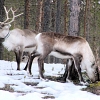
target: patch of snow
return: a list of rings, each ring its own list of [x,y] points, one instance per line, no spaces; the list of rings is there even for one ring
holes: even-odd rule
[[[100,100],[100,96],[86,91],[82,91],[81,89],[87,87],[85,86],[77,86],[72,83],[72,82],[67,83],[62,83],[49,80],[50,81],[43,81],[40,79],[39,78],[38,65],[37,63],[33,63],[32,68],[32,72],[33,76],[31,77],[28,76],[27,72],[22,69],[24,68],[26,63],[21,63],[21,71],[17,71],[17,66],[16,62],[13,61],[13,62],[8,61],[0,60],[0,89],[5,87],[6,84],[9,84],[10,86],[14,91],[15,92],[4,91],[6,90],[0,90],[0,100],[44,100],[44,97],[48,97],[50,96],[55,98],[47,98],[47,100]],[[47,76],[59,76],[59,74],[63,74],[64,72],[64,65],[62,64],[45,64],[44,67],[45,71],[44,75]],[[34,85],[35,84],[37,85]]]

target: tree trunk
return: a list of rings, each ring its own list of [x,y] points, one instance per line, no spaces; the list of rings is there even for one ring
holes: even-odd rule
[[[68,20],[67,16],[68,18],[68,5],[67,7],[68,0],[65,0],[64,5],[64,34],[67,35],[68,34],[68,30],[67,25],[68,27],[67,23],[68,24],[67,18]]]
[[[43,21],[43,25],[42,28],[43,26],[42,30],[45,32],[50,31],[50,26],[49,28],[50,24],[50,0],[45,0],[44,5],[44,10],[43,8],[44,12]]]
[[[0,0],[0,21],[3,21],[5,16],[4,7],[4,1],[6,0]]]
[[[0,0],[0,21],[1,23],[4,19],[5,14],[4,9],[4,1],[6,0]],[[3,47],[2,43],[4,39],[0,38],[0,60],[4,59],[3,58]]]
[[[45,32],[49,32],[50,30],[50,0],[45,0],[44,2],[43,9],[44,7],[43,12],[43,18],[42,31]],[[50,59],[50,56],[47,56],[44,62],[49,63]]]
[[[61,32],[61,0],[57,0],[57,5],[56,18],[56,32],[59,33]]]
[[[31,0],[25,0],[25,12],[24,17],[25,15],[24,20],[24,28],[27,29],[29,28],[29,23],[30,11],[30,2],[29,1]]]
[[[79,22],[80,8],[80,4],[81,0],[70,0],[70,14],[69,27],[69,35],[75,36],[79,35],[79,29],[80,31],[79,26]]]
[[[81,0],[70,0],[70,14],[69,27],[69,35],[74,36],[80,35],[79,34],[79,30],[80,26],[79,28],[80,24],[79,26],[80,22],[79,24],[80,9],[80,4]],[[75,66],[72,66],[73,70],[72,68],[73,71],[71,71],[71,76],[69,77],[73,78],[73,76],[76,80],[77,78],[78,75],[76,69],[75,71]],[[74,77],[75,75],[76,77],[76,78]]]
[[[57,0],[56,3],[56,10],[57,8],[56,13],[56,31],[57,33],[61,33],[61,0]],[[61,61],[62,60],[58,58],[54,58],[55,62],[56,63],[60,63]]]
[[[84,36],[86,39],[86,27],[87,21],[86,23],[87,16],[87,12],[88,0],[86,0],[85,12],[84,17]]]
[[[55,24],[56,21],[55,18],[56,20],[55,15],[55,2],[53,1],[50,6],[51,10],[51,14],[50,19],[51,21],[50,26],[50,30],[54,32],[56,31]],[[50,56],[49,61],[49,63],[55,63],[55,57],[54,56]]]
[[[41,32],[42,30],[42,24],[43,12],[43,0],[37,0],[37,16],[36,21],[37,19],[36,24],[36,31]]]

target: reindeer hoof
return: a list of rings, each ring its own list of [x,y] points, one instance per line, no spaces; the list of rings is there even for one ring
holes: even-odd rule
[[[33,77],[33,75],[28,74],[29,77]]]
[[[68,79],[66,79],[66,82],[70,83],[72,82]]]
[[[20,70],[18,67],[17,70]]]
[[[41,80],[47,82],[50,80],[40,77]]]
[[[27,69],[26,68],[22,69],[27,71]]]
[[[57,77],[57,79],[55,79],[59,82],[64,83],[66,82],[66,79],[62,77]]]
[[[89,86],[89,83],[85,82],[80,82],[79,85],[85,86]]]
[[[33,75],[28,72],[27,73],[29,77],[33,77]]]

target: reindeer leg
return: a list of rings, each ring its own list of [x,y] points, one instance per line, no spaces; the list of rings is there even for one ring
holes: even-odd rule
[[[65,72],[64,73],[62,77],[56,79],[59,80],[62,82],[66,82],[66,79],[71,79],[71,71],[73,66],[73,62],[72,59],[67,59],[66,62]],[[71,60],[71,62],[69,61]]]
[[[30,75],[32,75],[31,69],[33,60],[33,59],[36,57],[31,55],[29,58],[28,65],[28,70]]]
[[[28,59],[27,63],[24,69],[22,70],[27,70],[28,63],[29,59]]]
[[[71,74],[70,76],[72,68],[73,67],[72,64],[73,66],[72,62],[73,63],[72,59],[68,59],[68,65],[66,69],[67,71],[67,76],[66,81],[70,82],[71,78]]]
[[[62,81],[66,82],[66,80],[68,73],[68,60],[67,58],[66,65],[65,71],[61,80]]]
[[[35,54],[32,53],[28,60],[27,64],[28,70],[30,75],[32,75],[31,69],[33,60],[34,58],[40,55],[40,54],[35,53]]]
[[[77,57],[73,57],[75,58],[74,61],[75,59],[74,65],[75,63],[75,67],[78,73],[80,83],[84,83],[84,79],[83,79],[81,71],[80,64],[81,63],[79,57],[75,56]]]
[[[65,72],[63,76],[65,82],[66,81],[70,82],[70,81],[72,77],[70,76],[73,74],[71,74],[73,66],[74,68],[73,64],[73,60],[71,59],[67,59]]]
[[[20,70],[20,65],[22,53],[21,51],[15,51],[16,60],[17,64],[17,70]]]
[[[75,68],[74,62],[73,62],[70,75],[70,79],[74,81],[78,80],[79,79],[77,71]]]
[[[43,73],[44,63],[43,64],[44,61],[41,56],[38,58],[38,60],[39,72],[41,80],[42,79],[44,79]]]
[[[27,62],[27,63],[24,69],[25,70],[27,70],[28,66],[28,63],[30,59],[30,55]]]
[[[45,45],[45,47],[43,47],[47,49],[45,53],[39,56],[38,60],[39,74],[41,79],[43,79],[44,80],[43,70],[44,70],[44,60],[48,54],[50,54],[51,50],[48,46],[48,45]],[[47,48],[48,48],[48,49]]]
[[[66,64],[66,66],[65,71],[61,80],[61,81],[65,82],[67,81],[65,80],[70,78],[70,72],[72,65],[71,63],[70,65],[70,59],[67,59]]]

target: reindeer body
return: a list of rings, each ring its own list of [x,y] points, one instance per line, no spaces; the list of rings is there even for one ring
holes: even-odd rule
[[[38,49],[37,47],[37,52],[41,53],[42,55],[45,51],[46,50],[50,52],[49,55],[52,55],[58,58],[60,58],[65,59],[67,54],[68,54],[68,52],[70,57],[70,54],[75,55],[79,54],[82,55],[83,58],[86,62],[87,60],[86,65],[88,61],[89,65],[91,62],[95,62],[95,59],[93,54],[88,43],[87,42],[84,38],[80,37],[67,36],[59,34],[51,33],[41,33],[36,36],[37,43]],[[85,64],[85,63],[85,62],[81,64],[84,64],[83,68],[82,66],[83,70],[86,69]]]
[[[35,38],[36,34],[36,32],[26,29],[22,30],[17,28],[15,29],[14,29],[10,31],[5,32],[8,33],[6,34],[5,35],[5,36],[2,37],[5,37],[9,33],[9,36],[5,38],[5,41],[3,43],[4,47],[8,49],[8,51],[14,51],[16,56],[17,66],[17,70],[20,70],[20,65],[21,57],[23,53],[23,51],[27,51],[27,52],[31,53],[35,50],[33,49],[36,49],[36,47],[28,48],[24,48],[28,45],[30,45],[34,43],[36,44]]]
[[[35,43],[35,38],[36,34],[35,33],[37,32],[33,32],[27,29],[22,30],[17,28],[15,29],[14,29],[10,31],[9,30],[9,35],[5,40],[3,43],[4,46],[10,51],[15,49],[16,50],[20,50],[18,49],[22,50],[25,50],[25,47],[30,44],[33,43]],[[28,48],[27,49],[28,51]]]
[[[36,36],[35,40],[36,38],[37,43],[37,47],[35,55],[40,57],[39,58],[38,60],[40,77],[43,78],[44,78],[43,74],[41,70],[43,67],[43,61],[47,55],[52,55],[58,58],[69,59],[69,58],[73,58],[76,69],[78,72],[78,74],[81,82],[83,80],[81,74],[81,69],[84,70],[86,70],[89,77],[93,82],[97,80],[97,75],[95,75],[97,71],[97,66],[95,64],[95,59],[91,49],[87,41],[83,38],[82,37],[68,36],[63,35],[54,33],[50,32],[52,33],[48,33],[44,32],[46,33],[40,33]],[[77,59],[77,56],[80,55],[82,56],[82,60],[80,64],[79,59]],[[81,68],[80,70],[80,66],[81,64]]]
[[[36,38],[38,42],[38,48],[39,50],[39,46],[40,48],[42,44],[44,48],[44,44],[47,48],[48,46],[50,50],[51,50],[53,51],[49,54],[52,55],[54,54],[52,53],[57,53],[55,52],[59,53],[61,49],[63,55],[64,52],[69,52],[73,54],[73,53],[77,53],[78,50],[79,52],[79,48],[75,48],[80,45],[80,50],[82,48],[80,44],[82,43],[83,45],[84,43],[85,42],[87,41],[83,41],[81,43],[80,39],[81,40],[79,37],[80,40],[76,39],[76,37],[68,36],[66,36],[58,34],[51,33],[50,32],[51,36],[47,36],[50,35],[45,33],[40,33],[39,36],[38,34]],[[64,58],[64,54],[63,56],[60,58]],[[68,47],[67,48],[67,49],[64,48]],[[36,51],[40,52],[38,50]],[[58,57],[60,57],[59,55]],[[63,37],[60,37],[61,36]]]

